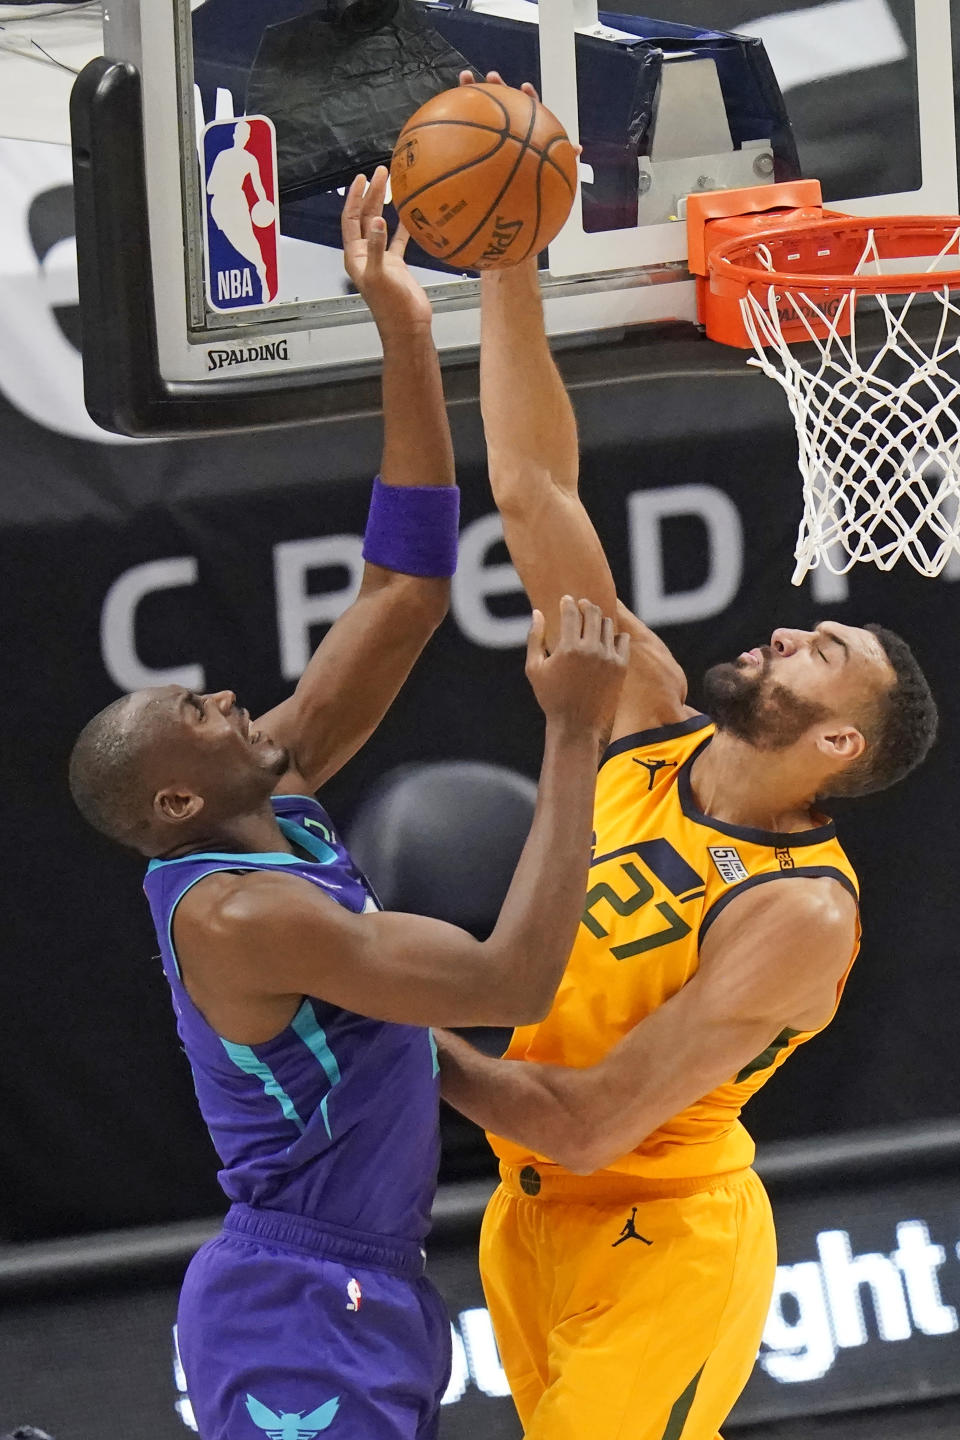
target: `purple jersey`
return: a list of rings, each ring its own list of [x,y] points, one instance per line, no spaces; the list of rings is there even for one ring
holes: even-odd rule
[[[178,1031],[190,1063],[200,1107],[221,1161],[220,1184],[231,1201],[306,1217],[350,1230],[420,1242],[428,1231],[439,1155],[438,1070],[432,1035],[428,1029],[373,1020],[306,995],[286,1030],[267,1043],[252,1046],[233,1043],[216,1034],[192,1002],[182,982],[172,937],[173,915],[180,900],[194,884],[216,871],[273,870],[295,875],[322,889],[335,902],[358,914],[379,909],[376,897],[342,845],[321,805],[311,797],[282,795],[271,802],[286,839],[316,858],[312,862],[288,853],[194,853],[175,860],[150,862],[145,885],[178,1020]]]

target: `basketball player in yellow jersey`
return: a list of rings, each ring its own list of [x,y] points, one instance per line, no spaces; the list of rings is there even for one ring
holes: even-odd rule
[[[755,1147],[738,1117],[743,1104],[796,1048],[831,1021],[857,950],[859,935],[857,879],[819,804],[820,796],[864,794],[895,782],[921,760],[934,739],[937,710],[907,644],[885,630],[824,622],[811,631],[776,628],[768,641],[709,671],[701,689],[709,716],[686,704],[686,678],[664,644],[621,606],[621,625],[632,634],[630,667],[598,778],[594,853],[582,922],[564,979],[545,1021],[516,1031],[505,1060],[487,1059],[455,1036],[439,1036],[445,1097],[489,1131],[503,1175],[484,1222],[480,1266],[504,1364],[528,1440],[713,1440],[751,1372],[769,1305],[775,1270],[775,1240],[769,1205],[751,1165]],[[609,614],[616,601],[610,568],[577,493],[578,449],[573,412],[546,343],[535,267],[527,265],[483,276],[482,402],[493,489],[514,563],[535,607],[554,616],[562,592],[585,595]]]

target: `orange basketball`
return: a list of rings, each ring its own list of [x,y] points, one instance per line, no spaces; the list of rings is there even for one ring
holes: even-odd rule
[[[511,266],[541,251],[558,234],[571,210],[577,183],[577,155],[558,119],[539,102],[519,90],[498,85],[476,84],[448,90],[430,100],[413,115],[396,142],[391,165],[392,198],[405,227],[422,250],[457,269],[482,269]]]

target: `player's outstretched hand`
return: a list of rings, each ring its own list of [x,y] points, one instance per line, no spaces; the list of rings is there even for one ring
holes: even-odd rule
[[[487,72],[483,82],[478,82],[472,71],[464,70],[459,73],[459,82],[461,86],[482,83],[501,85],[506,83],[498,71]],[[534,86],[529,82],[523,82],[519,88],[526,94],[539,101],[539,96]]]
[[[426,293],[407,267],[404,256],[409,236],[401,224],[390,241],[383,213],[388,177],[388,170],[382,166],[377,168],[369,185],[364,175],[357,176],[347,193],[341,220],[345,270],[372,311],[382,337],[408,333],[413,326],[429,327],[432,321],[432,309]]]
[[[626,633],[616,634],[614,621],[588,600],[564,596],[560,603],[560,635],[554,650],[548,654],[545,645],[545,621],[541,612],[535,609],[527,649],[526,673],[538,701],[548,720],[563,722],[573,728],[604,732],[613,717],[626,672],[629,656],[630,636]]]

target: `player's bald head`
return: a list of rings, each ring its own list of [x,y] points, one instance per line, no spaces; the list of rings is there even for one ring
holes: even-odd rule
[[[266,805],[279,777],[289,769],[289,751],[265,733],[251,728],[249,715],[229,689],[202,696],[178,684],[135,691],[108,706],[90,721],[76,741],[70,763],[70,788],[78,808],[91,825],[110,838],[150,856],[166,855],[173,849],[220,837],[222,849],[232,825]]]
[[[152,789],[149,763],[164,730],[163,708],[152,701],[152,692],[140,691],[122,697],[94,716],[83,729],[75,744],[70,758],[69,779],[71,794],[82,815],[97,830],[119,843],[137,848],[150,827]]]

